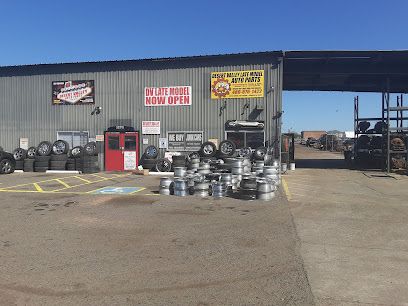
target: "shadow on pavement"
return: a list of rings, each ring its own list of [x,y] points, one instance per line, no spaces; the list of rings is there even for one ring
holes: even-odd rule
[[[344,159],[296,159],[296,168],[301,168],[320,169],[348,169],[348,167]]]

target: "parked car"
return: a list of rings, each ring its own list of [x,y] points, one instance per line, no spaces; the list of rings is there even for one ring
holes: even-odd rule
[[[315,146],[313,145],[317,143],[317,139],[310,137],[306,140],[306,146],[311,147]]]
[[[301,139],[300,142],[301,145],[306,145],[306,140],[305,139]]]
[[[0,150],[0,174],[10,174],[14,172],[16,163],[14,158],[12,154],[9,153],[2,150]]]

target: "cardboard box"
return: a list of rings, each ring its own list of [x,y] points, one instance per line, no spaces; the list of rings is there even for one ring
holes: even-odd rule
[[[136,175],[145,175],[143,176],[149,175],[149,169],[144,169],[140,170],[133,170],[132,173]]]

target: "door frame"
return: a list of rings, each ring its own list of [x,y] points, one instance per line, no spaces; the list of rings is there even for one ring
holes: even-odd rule
[[[104,131],[104,146],[103,144],[104,152],[104,158],[103,162],[106,171],[106,152],[107,138],[106,134],[113,133],[117,133],[119,136],[119,146],[120,144],[120,140],[123,134],[123,142],[126,135],[127,134],[131,134],[135,133],[137,138],[136,143],[137,148],[136,149],[136,167],[139,166],[140,157],[141,143],[141,136],[139,131],[129,131],[119,130],[115,131],[113,130],[109,131],[108,130]],[[122,154],[124,151],[124,143],[123,145]],[[130,170],[124,170],[124,169],[120,171],[132,171]],[[107,171],[111,171],[113,170],[109,170]]]

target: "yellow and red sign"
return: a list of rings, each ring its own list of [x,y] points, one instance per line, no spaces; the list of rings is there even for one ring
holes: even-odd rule
[[[247,71],[216,72],[211,73],[211,99],[221,99],[244,98],[260,98],[264,97],[264,70],[249,70]]]

